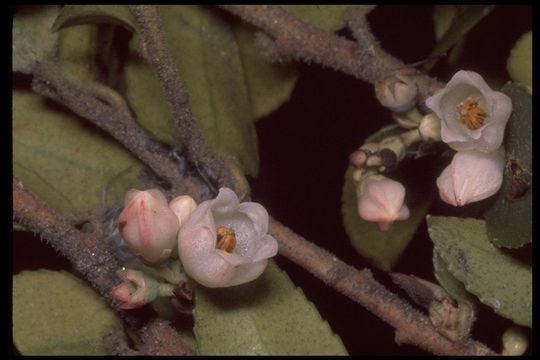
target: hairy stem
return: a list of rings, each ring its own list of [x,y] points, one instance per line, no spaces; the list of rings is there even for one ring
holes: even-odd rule
[[[357,41],[354,42],[306,23],[277,5],[220,5],[224,9],[239,16],[245,21],[261,29],[275,41],[278,53],[283,57],[290,58],[309,63],[314,62],[332,68],[373,84],[377,81],[397,70],[408,66],[383,50],[375,39],[365,18],[366,9],[362,7],[352,7],[347,11],[346,18]],[[438,81],[423,73],[415,78],[419,92],[419,100],[422,102],[434,92],[442,86]]]
[[[188,156],[195,165],[207,172],[212,179],[217,182],[218,187],[226,186],[234,189],[234,181],[225,164],[212,151],[198,126],[192,113],[189,101],[189,95],[181,81],[179,74],[168,49],[164,35],[162,31],[158,7],[149,5],[135,5],[130,8],[135,17],[140,35],[140,43],[141,53],[151,66],[160,81],[173,115],[177,130],[177,136],[188,152]]]
[[[78,115],[86,119],[107,132],[157,174],[163,177],[173,188],[175,193],[193,195],[196,199],[200,189],[200,183],[197,179],[190,177],[185,178],[176,163],[172,160],[164,146],[150,138],[137,124],[120,95],[105,86],[97,84],[90,86],[79,84],[68,79],[61,71],[57,64],[50,62],[43,62],[35,65],[33,69],[33,76],[32,88],[36,93],[60,102]]]
[[[274,219],[270,217],[269,232],[275,237],[279,244],[279,253],[305,269],[325,283],[364,307],[396,329],[395,339],[398,344],[407,343],[415,345],[435,354],[446,355],[494,355],[493,351],[483,344],[475,341],[461,342],[452,342],[438,333],[426,316],[413,308],[408,303],[389,291],[382,285],[374,279],[369,269],[359,270],[346,264],[330,253],[301,237]]]

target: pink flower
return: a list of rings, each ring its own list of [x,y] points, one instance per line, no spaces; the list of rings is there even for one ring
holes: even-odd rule
[[[426,100],[427,107],[434,111],[441,120],[441,139],[452,148],[458,151],[476,150],[487,153],[495,151],[501,146],[506,124],[512,111],[511,99],[503,93],[492,90],[478,73],[462,70],[455,74],[445,87]]]
[[[157,189],[152,189],[144,191],[133,189],[126,194],[124,204],[124,208],[119,217],[118,221],[118,225],[121,236],[125,240],[131,251],[139,257],[144,263],[152,265],[162,262],[168,258],[176,244],[176,239],[180,226],[178,218],[175,214],[169,207],[165,196]]]
[[[159,294],[159,283],[152,279],[146,276],[142,272],[134,270],[127,269],[117,271],[117,276],[124,281],[112,289],[112,296],[123,303],[119,307],[125,309],[131,309],[140,307],[154,300]]]
[[[273,237],[267,234],[268,224],[268,215],[265,209],[259,204],[251,202],[240,203],[236,194],[228,188],[221,188],[218,195],[215,199],[202,202],[191,215],[180,231],[178,237],[179,255],[185,271],[190,277],[206,287],[227,287],[242,284],[253,280],[260,276],[266,267],[268,258],[275,256],[278,250],[277,242]]]
[[[477,151],[461,151],[456,153],[449,166],[446,167],[436,181],[440,196],[443,201],[454,206],[461,206],[488,198],[497,192],[502,185],[505,160],[504,157],[504,151],[501,147],[498,151],[488,154]]]
[[[404,204],[405,188],[399,182],[392,180],[381,175],[372,175],[365,178],[357,189],[358,209],[358,213],[361,218],[365,220],[379,223],[381,231],[388,231],[395,220],[406,220],[409,216],[409,208]]]

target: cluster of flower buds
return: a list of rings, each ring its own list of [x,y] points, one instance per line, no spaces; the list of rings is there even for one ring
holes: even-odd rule
[[[208,287],[226,287],[242,284],[253,280],[260,276],[266,267],[268,259],[276,255],[278,247],[276,240],[268,234],[268,214],[261,205],[251,202],[240,203],[235,193],[227,188],[221,188],[217,197],[197,205],[191,197],[185,195],[176,197],[169,204],[161,191],[154,189],[142,191],[132,189],[125,195],[124,208],[118,219],[118,230],[131,251],[146,265],[154,267],[162,266],[177,251],[186,274],[201,284]],[[170,296],[172,291],[163,291],[167,286],[138,271],[128,269],[118,272],[118,276],[123,282],[112,291],[114,297],[122,302],[125,309],[141,306],[153,300],[158,296]]]
[[[457,151],[450,165],[445,169],[437,180],[437,184],[440,196],[443,201],[455,206],[461,206],[488,198],[497,192],[501,188],[505,161],[504,157],[505,153],[502,144],[506,125],[512,111],[512,104],[510,98],[503,93],[492,90],[478,73],[466,71],[458,71],[445,87],[426,100],[426,104],[434,113],[440,120],[438,125],[434,119],[429,127],[426,121],[424,132],[426,137],[434,138],[429,128],[440,127],[440,138],[452,148]]]

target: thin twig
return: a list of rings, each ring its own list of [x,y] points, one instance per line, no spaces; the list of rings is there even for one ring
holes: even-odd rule
[[[406,65],[383,50],[373,36],[365,17],[365,9],[354,7],[348,11],[347,17],[358,42],[354,42],[306,23],[277,5],[220,5],[224,9],[239,16],[244,20],[261,29],[274,39],[279,55],[309,63],[314,62],[332,68],[373,84],[378,80],[398,69],[406,67]],[[443,85],[436,80],[424,74],[415,78],[419,91],[419,99],[423,101]]]
[[[171,110],[177,129],[177,135],[181,143],[187,150],[187,155],[194,164],[202,171],[206,171],[211,178],[218,183],[218,188],[222,186],[234,188],[234,181],[223,161],[216,156],[211,149],[196,122],[191,110],[188,93],[183,85],[166,43],[161,27],[158,7],[149,5],[135,5],[129,7],[135,17],[140,37],[140,43],[141,53],[151,66],[160,81]]]
[[[43,62],[35,65],[33,69],[33,77],[32,88],[36,93],[60,102],[78,115],[86,119],[106,131],[151,169],[170,183],[176,194],[189,194],[197,199],[201,186],[197,179],[191,177],[185,178],[178,166],[170,157],[166,149],[160,144],[150,138],[137,124],[128,109],[122,98],[111,89],[99,85],[89,86],[69,80],[61,71],[57,64],[50,62]]]
[[[374,279],[369,269],[359,270],[346,264],[330,253],[309,242],[272,218],[270,218],[269,231],[277,240],[279,245],[279,253],[308,271],[318,278],[344,295],[357,302],[396,329],[395,339],[398,344],[407,343],[415,345],[435,354],[448,355],[495,355],[493,351],[483,344],[472,340],[465,342],[452,342],[439,334],[426,316],[413,308]]]
[[[69,260],[73,265],[76,272],[80,274],[102,295],[112,308],[129,326],[138,331],[147,347],[145,354],[163,354],[163,348],[170,354],[189,354],[193,352],[183,343],[175,329],[163,321],[132,316],[129,312],[119,308],[119,303],[111,296],[111,289],[120,282],[114,273],[121,267],[104,243],[95,233],[82,233],[59,217],[54,211],[40,201],[36,196],[26,189],[23,184],[18,178],[14,176],[12,185],[13,197],[13,215],[15,220],[29,230],[40,235],[45,241]],[[162,350],[154,345],[159,343],[164,344]],[[155,317],[155,313],[151,313],[149,317]],[[154,335],[160,337],[154,339]]]

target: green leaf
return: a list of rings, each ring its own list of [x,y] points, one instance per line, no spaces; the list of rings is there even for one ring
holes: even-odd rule
[[[475,304],[475,299],[466,289],[463,283],[456,279],[448,269],[448,265],[434,249],[433,254],[433,258],[434,274],[436,278],[439,283],[453,299],[457,300],[461,302],[467,302],[471,304]]]
[[[182,6],[162,6],[160,10],[163,31],[168,45],[183,82],[189,92],[192,109],[198,123],[213,149],[219,153],[235,156],[240,162],[248,174],[256,176],[258,169],[257,139],[253,122],[253,116],[239,49],[230,25],[212,8],[202,6],[184,5]],[[171,115],[160,115],[165,111],[171,111],[163,98],[158,100],[157,83],[153,83],[141,68],[147,66],[142,64],[140,60],[131,55],[127,65],[126,75],[127,90],[126,95],[141,122],[149,126],[152,132],[161,134],[159,138],[171,137],[164,134],[164,130],[154,131],[154,123],[164,129],[172,124]],[[172,133],[172,128],[167,132]]]
[[[56,50],[58,35],[50,29],[59,11],[60,7],[56,5],[47,5],[45,6],[22,6],[18,8],[13,20],[12,47],[12,71],[30,74],[32,65],[37,61],[54,56]]]
[[[60,271],[38,270],[40,271],[25,271],[13,277],[13,341],[18,350],[24,355],[107,355],[106,350],[103,345],[102,337],[114,329],[121,329],[121,322],[108,307],[104,300],[82,281],[68,272]]]
[[[91,83],[96,81],[99,77],[99,72],[96,60],[98,56],[99,32],[98,27],[94,25],[82,25],[63,29],[59,34],[59,41],[58,60],[63,72],[69,76],[74,78],[83,83]]]
[[[450,26],[445,32],[436,45],[430,56],[438,56],[446,52],[460,41],[476,24],[493,10],[494,5],[462,5],[464,6],[459,6]],[[437,61],[437,58],[426,63],[423,67],[427,70],[429,70],[434,66]],[[443,26],[439,25],[439,31],[443,30]]]
[[[234,34],[239,48],[253,115],[255,121],[267,115],[277,108],[289,99],[294,88],[298,74],[294,65],[290,64],[279,64],[271,63],[262,55],[260,51],[255,45],[255,38],[256,28],[246,23],[243,22],[233,25]]]
[[[413,179],[413,174],[397,173],[392,174],[391,178],[396,179],[403,183],[407,189],[405,203],[410,208],[410,215],[407,220],[395,222],[390,230],[384,232],[380,230],[377,223],[366,221],[359,217],[357,207],[356,185],[352,177],[354,167],[349,167],[345,175],[345,182],[342,195],[342,212],[345,230],[355,249],[375,266],[385,271],[390,271],[399,259],[421,223],[433,198],[433,184],[427,183],[420,178]]]
[[[531,89],[529,93],[532,93],[532,31],[529,31],[521,36],[512,49],[509,57],[507,61],[507,70],[512,80],[518,83],[522,84]]]
[[[485,215],[488,234],[491,241],[498,247],[518,248],[532,241],[532,177],[533,173],[532,160],[532,99],[525,89],[514,84],[508,84],[501,90],[512,99],[513,111],[506,128],[504,143],[506,152],[507,166],[505,167],[503,184],[495,202]],[[509,196],[519,183],[530,187],[521,197]],[[516,165],[512,166],[514,161],[519,161],[521,169],[516,170]]]
[[[134,31],[135,27],[135,21],[127,5],[65,5],[58,16],[54,23],[53,28],[54,32],[66,27],[83,24],[104,23],[114,24],[122,26],[130,31]]]
[[[284,9],[295,14],[304,21],[320,28],[324,30],[333,32],[342,28],[345,24],[343,15],[348,5],[282,5]]]
[[[42,200],[62,215],[68,215],[74,212],[97,212],[103,207],[102,196],[106,195],[109,204],[123,200],[124,192],[138,183],[136,176],[141,167],[140,163],[114,141],[72,114],[67,113],[35,94],[20,90],[13,90],[13,152],[14,174],[19,177],[24,184]]]
[[[532,327],[532,269],[519,261],[495,248],[488,239],[484,221],[469,218],[439,217],[427,216],[429,234],[435,246],[435,250],[448,265],[448,270],[460,281],[465,284],[467,290],[479,298],[481,302],[493,308],[499,315],[512,320],[519,325]]]
[[[197,288],[194,313],[196,338],[200,355],[317,355],[329,354],[346,355],[347,353],[341,341],[332,331],[327,323],[322,319],[313,304],[307,300],[301,290],[295,287],[286,274],[271,260],[265,272],[255,281],[239,286],[219,289]]]

